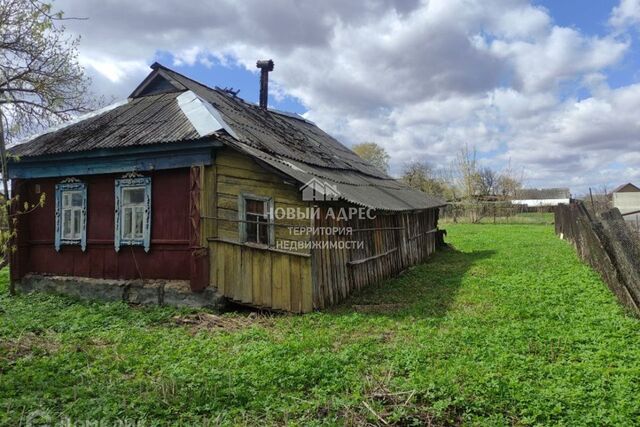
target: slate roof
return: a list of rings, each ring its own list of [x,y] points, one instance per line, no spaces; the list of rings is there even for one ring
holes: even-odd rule
[[[96,149],[146,145],[173,142],[187,142],[205,138],[214,138],[275,168],[303,184],[314,177],[338,184],[342,198],[353,203],[377,209],[396,211],[423,209],[445,205],[443,201],[413,189],[381,172],[311,122],[299,116],[260,108],[222,90],[210,88],[158,64],[154,64],[150,75],[139,85],[126,102],[36,137],[29,141],[11,148],[10,153],[23,157],[34,157],[53,154],[88,151]],[[196,128],[194,121],[179,107],[180,95],[191,91],[197,100],[207,103],[214,115],[209,117],[218,117],[228,131],[221,129],[213,134],[201,135]]]
[[[25,143],[10,148],[10,153],[22,157],[26,157],[85,151],[98,149],[145,145],[199,139],[199,135],[176,103],[176,97],[181,93],[175,92],[132,99],[101,114],[89,114],[85,120],[81,117],[72,123],[59,129],[42,134]]]
[[[519,200],[537,200],[560,199],[570,199],[570,188],[548,188],[546,189],[524,189],[516,190],[516,194],[514,199]]]

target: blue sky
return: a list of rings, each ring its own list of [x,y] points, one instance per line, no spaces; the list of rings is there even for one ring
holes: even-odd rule
[[[588,1],[572,0],[546,0],[534,2],[549,10],[555,24],[561,26],[574,27],[587,34],[591,35],[606,36],[611,29],[608,22],[611,11],[617,5],[619,1],[605,0]],[[634,31],[627,35],[633,42],[628,53],[620,63],[610,67],[607,71],[610,86],[614,88],[637,82],[640,77],[639,73],[640,67],[640,48],[638,44],[638,33]]]
[[[81,36],[80,60],[92,77],[97,93],[122,99],[148,74],[150,64],[157,61],[208,85],[238,88],[243,99],[257,102],[259,77],[254,61],[272,57],[276,67],[270,76],[271,107],[304,115],[347,145],[370,141],[380,143],[391,155],[391,174],[399,175],[409,162],[418,161],[445,170],[463,146],[475,147],[483,164],[501,171],[508,167],[521,172],[527,186],[568,186],[580,193],[591,187],[616,187],[620,181],[640,181],[640,125],[635,112],[640,110],[640,39],[640,0],[391,0],[325,1],[197,0],[175,3],[117,0],[58,0],[56,4],[70,15],[89,17],[87,21],[68,21],[69,31]]]
[[[609,15],[618,2],[611,0],[596,0],[592,1],[578,0],[536,0],[534,4],[540,5],[548,10],[556,25],[574,27],[591,34],[605,35],[607,31]]]
[[[253,70],[249,70],[235,61],[232,57],[226,58],[228,62],[223,65],[220,60],[213,57],[209,58],[211,64],[204,65],[200,62],[190,65],[184,64],[176,65],[174,56],[170,52],[160,51],[155,54],[155,60],[211,87],[226,87],[241,91],[238,96],[249,102],[258,103],[259,87],[259,73]],[[276,97],[272,92],[268,103],[275,109],[302,114],[307,110],[296,98],[287,95]]]

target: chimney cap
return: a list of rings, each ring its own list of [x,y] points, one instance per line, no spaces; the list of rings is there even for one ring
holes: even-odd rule
[[[273,60],[269,59],[270,60],[258,60],[256,64],[256,67],[261,69],[265,69],[268,71],[273,71],[274,67],[274,63]]]

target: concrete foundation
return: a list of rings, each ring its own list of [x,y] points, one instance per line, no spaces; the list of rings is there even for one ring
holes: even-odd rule
[[[203,292],[195,293],[191,291],[188,281],[142,280],[115,280],[59,276],[48,276],[29,274],[16,284],[17,291],[24,293],[28,293],[37,291],[42,292],[68,295],[84,300],[121,301],[134,304],[151,305],[165,305],[177,307],[204,308],[220,310],[224,307],[225,299],[213,288],[206,288]]]

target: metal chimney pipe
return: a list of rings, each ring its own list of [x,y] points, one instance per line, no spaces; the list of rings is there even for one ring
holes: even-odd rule
[[[256,66],[261,69],[260,90],[260,98],[259,103],[261,108],[266,110],[268,105],[268,73],[274,70],[274,64],[273,60],[258,60]]]

